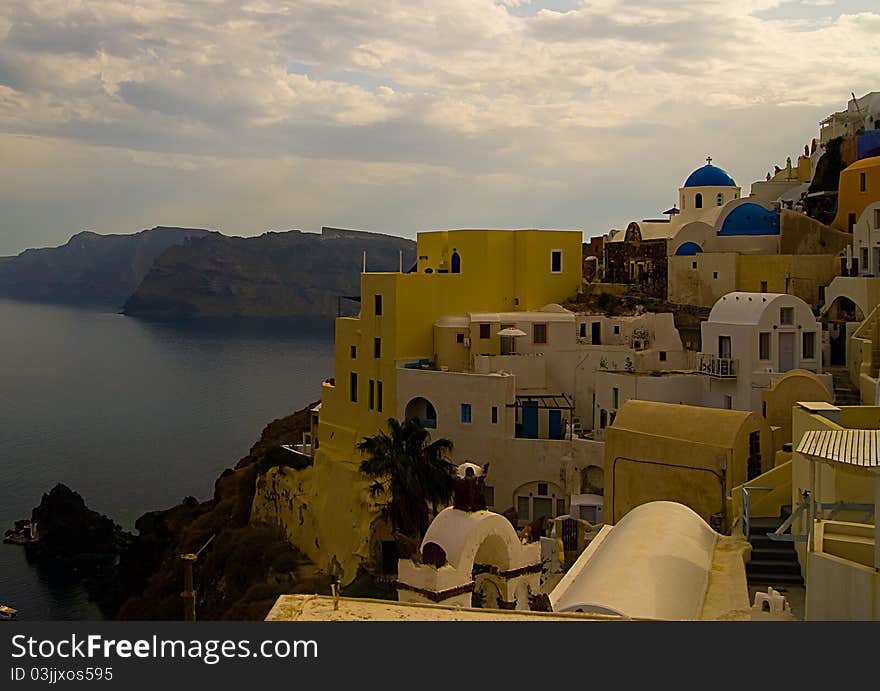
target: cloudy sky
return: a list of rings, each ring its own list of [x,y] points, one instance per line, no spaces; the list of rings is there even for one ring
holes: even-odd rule
[[[709,154],[744,187],[804,148],[825,114],[844,108],[850,96],[880,89],[879,0],[413,0],[3,0],[0,14],[0,255],[62,242],[77,231],[130,232],[160,224],[208,227],[239,235],[329,225],[413,236],[417,230],[462,227],[576,228],[594,236],[636,218],[655,216],[674,202],[682,179]]]

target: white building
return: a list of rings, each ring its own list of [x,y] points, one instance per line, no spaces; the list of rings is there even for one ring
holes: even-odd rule
[[[794,369],[803,369],[821,375],[828,389],[832,390],[831,375],[822,375],[821,344],[821,327],[807,304],[799,298],[785,294],[735,292],[722,297],[711,310],[708,320],[701,325],[703,351],[700,355],[699,372],[707,377],[704,392],[704,406],[762,411],[761,391],[769,388],[774,377]]]
[[[487,487],[488,506],[501,512],[513,506],[523,524],[542,515],[551,517],[568,512],[568,498],[596,487],[601,481],[586,481],[602,473],[604,446],[589,433],[599,421],[595,414],[597,372],[606,369],[637,372],[685,367],[687,358],[671,314],[648,314],[616,317],[576,314],[557,305],[548,305],[538,312],[472,313],[442,317],[434,323],[434,352],[431,357],[399,361],[397,376],[398,419],[417,418],[436,436],[453,440],[455,462],[490,463],[491,486]]]

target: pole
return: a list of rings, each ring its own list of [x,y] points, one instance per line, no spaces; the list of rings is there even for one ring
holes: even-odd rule
[[[363,273],[366,273],[367,261],[367,253],[365,249],[363,252]]]
[[[183,563],[184,569],[184,590],[181,594],[184,601],[184,621],[196,621],[195,608],[195,601],[196,593],[194,588],[193,573],[193,565],[197,559],[197,555],[192,553],[181,554],[180,558]]]
[[[403,259],[402,254],[403,254],[402,250],[399,250],[399,273],[403,273]]]

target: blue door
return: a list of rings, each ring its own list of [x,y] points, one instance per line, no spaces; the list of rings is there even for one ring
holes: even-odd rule
[[[460,273],[460,256],[457,252],[453,252],[451,259],[451,273]]]
[[[563,439],[561,410],[557,409],[552,409],[548,411],[549,413],[549,439]]]
[[[522,414],[522,438],[538,438],[538,403],[535,401],[527,401],[523,403]]]

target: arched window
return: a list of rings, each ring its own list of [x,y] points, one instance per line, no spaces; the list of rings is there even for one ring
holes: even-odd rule
[[[722,206],[724,201],[723,193],[718,193],[717,195],[716,202],[717,206]]]
[[[409,402],[406,407],[405,414],[405,419],[415,419],[421,422],[423,427],[431,429],[436,429],[437,425],[437,414],[433,405],[426,399],[422,397],[416,397]]]
[[[702,195],[701,193],[697,193],[695,197],[695,208],[699,209],[702,208],[703,204],[703,200]]]
[[[455,251],[454,251],[451,258],[451,273],[460,273],[461,269],[461,264],[460,255]]]

